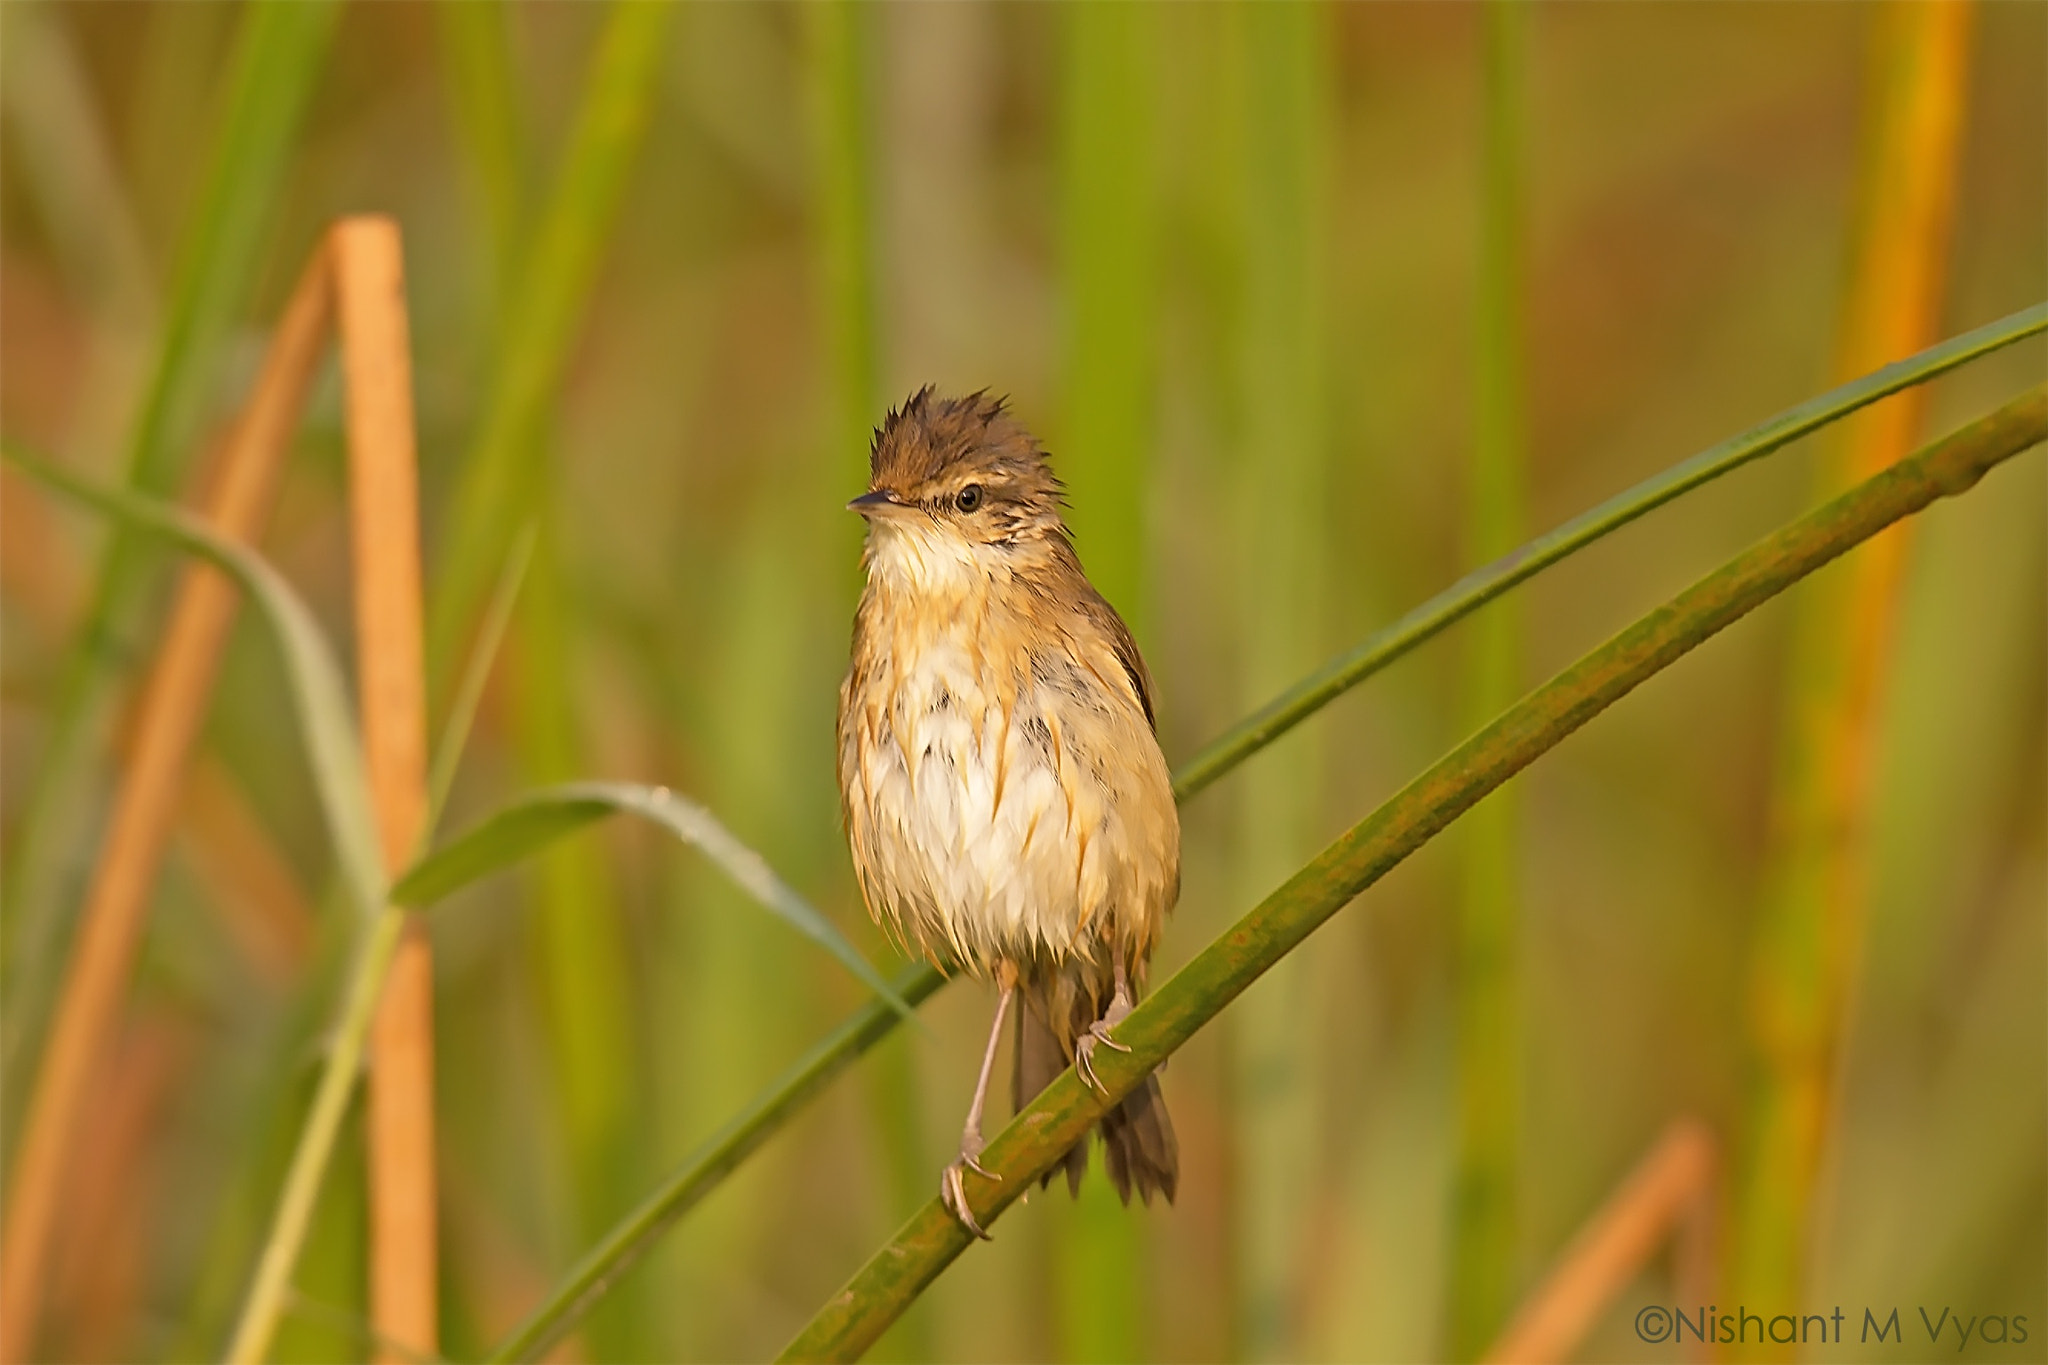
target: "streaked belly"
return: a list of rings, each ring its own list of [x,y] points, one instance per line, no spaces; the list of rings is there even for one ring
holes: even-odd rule
[[[966,649],[940,646],[923,652],[912,666],[898,673],[886,714],[862,720],[857,738],[860,787],[853,812],[856,856],[873,863],[862,872],[870,887],[886,888],[905,933],[930,945],[946,945],[961,961],[982,969],[999,959],[1018,961],[1043,955],[1064,958],[1138,872],[1117,845],[1112,793],[1067,751],[1072,739],[1055,699],[1027,686],[1003,696],[979,676]]]

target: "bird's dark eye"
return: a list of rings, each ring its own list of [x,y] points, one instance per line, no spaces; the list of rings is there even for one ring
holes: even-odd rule
[[[967,514],[973,513],[982,505],[984,494],[982,487],[976,484],[969,484],[957,493],[955,499],[955,506],[960,513]]]

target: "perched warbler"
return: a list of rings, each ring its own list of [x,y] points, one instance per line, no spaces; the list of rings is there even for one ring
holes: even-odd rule
[[[941,1175],[943,1201],[970,1230],[985,1238],[965,1199],[964,1171],[981,1173],[982,1113],[1001,1030],[1018,996],[1013,1099],[1019,1107],[1072,1063],[1091,1085],[1096,1047],[1123,1049],[1110,1031],[1129,1014],[1179,884],[1179,825],[1168,770],[1155,737],[1149,673],[1124,622],[1086,578],[1061,515],[1061,488],[1040,445],[997,399],[936,397],[927,387],[890,414],[873,439],[870,490],[847,505],[867,519],[865,578],[837,717],[837,768],[853,861],[869,912],[903,943],[943,968],[960,968],[995,983],[1000,994],[957,1159]],[[1122,1197],[1175,1196],[1178,1148],[1154,1074],[1100,1120],[1108,1172]],[[1088,1160],[1084,1141],[1060,1162],[1076,1192]]]

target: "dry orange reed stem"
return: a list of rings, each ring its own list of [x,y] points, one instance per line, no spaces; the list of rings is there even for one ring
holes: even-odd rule
[[[83,1132],[67,1179],[66,1228],[53,1262],[48,1298],[55,1320],[47,1330],[58,1335],[57,1351],[65,1359],[95,1361],[121,1360],[148,1301],[149,1242],[146,1234],[167,1171],[149,1159],[149,1145],[190,1073],[196,1041],[191,1026],[175,1012],[143,1008],[129,1018],[120,1041],[110,1046],[94,1085],[94,1121]]]
[[[347,398],[351,515],[361,703],[368,774],[387,871],[395,875],[412,858],[425,824],[427,755],[415,438],[401,243],[394,221],[359,217],[336,226],[332,246]],[[437,1355],[436,1216],[431,949],[423,924],[415,917],[407,923],[370,1036],[371,1321],[378,1338],[424,1357]],[[406,1358],[380,1344],[377,1358],[395,1363]]]
[[[236,593],[225,578],[208,566],[187,569],[160,654],[147,684],[132,752],[85,903],[15,1161],[0,1246],[0,1365],[10,1365],[31,1355],[45,1294],[67,1156],[75,1149],[87,1091],[120,1012],[141,936],[149,899],[177,806],[193,741],[204,717],[225,636],[236,609]],[[316,253],[298,282],[224,463],[207,513],[214,526],[229,537],[249,542],[266,518],[287,442],[296,424],[324,339],[330,300],[325,253]]]
[[[1897,29],[1882,46],[1902,68],[1887,77],[1903,86],[1904,98],[1884,102],[1894,125],[1871,140],[1887,155],[1872,169],[1835,368],[1838,380],[1860,375],[1912,354],[1937,339],[1954,212],[1972,5],[1942,0],[1881,10],[1879,21]],[[1878,682],[1884,672],[1896,616],[1899,582],[1910,526],[1904,523],[1873,539],[1846,567],[1848,611],[1840,617],[1841,693],[1807,719],[1815,725],[1824,808],[1809,829],[1860,830],[1867,798]],[[1837,458],[1824,475],[1826,497],[1876,473],[1910,453],[1922,429],[1929,388],[1919,385],[1845,421]],[[1824,894],[1837,907],[1860,902],[1863,858],[1855,840],[1832,841]]]
[[[1568,1359],[1603,1313],[1669,1239],[1676,1239],[1675,1285],[1679,1303],[1705,1302],[1712,1275],[1714,1224],[1719,1166],[1714,1138],[1697,1119],[1676,1120],[1574,1240],[1555,1269],[1523,1305],[1484,1359],[1516,1365],[1543,1365]]]
[[[1910,529],[1903,523],[1882,534],[1802,594],[1788,691],[1787,746],[1773,800],[1773,863],[1751,984],[1752,1025],[1763,1075],[1737,1207],[1733,1290],[1746,1303],[1791,1307],[1806,1267],[1843,1034],[1862,951],[1869,858],[1868,821],[1883,684],[1887,676]],[[1955,205],[1974,5],[1947,0],[1922,0],[1873,10],[1874,95],[1863,154],[1849,283],[1835,365],[1838,376],[1858,375],[1915,352],[1938,333]],[[1919,437],[1929,390],[1921,386],[1878,403],[1844,422],[1819,471],[1819,493],[1829,497],[1905,457]]]

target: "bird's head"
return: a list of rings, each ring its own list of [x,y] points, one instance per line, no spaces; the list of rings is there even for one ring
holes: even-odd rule
[[[873,439],[870,489],[847,505],[870,523],[870,567],[894,565],[922,580],[977,566],[985,572],[1015,557],[1066,542],[1066,531],[1060,515],[1061,487],[1038,443],[998,400],[979,393],[960,398],[941,398],[927,386],[889,414]]]

